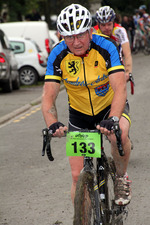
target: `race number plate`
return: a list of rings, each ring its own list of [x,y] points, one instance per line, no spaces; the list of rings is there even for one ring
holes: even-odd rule
[[[66,142],[66,152],[67,156],[83,156],[99,158],[101,157],[101,139],[100,135],[102,135],[98,132],[80,132],[77,131],[73,132],[69,132],[67,133]]]

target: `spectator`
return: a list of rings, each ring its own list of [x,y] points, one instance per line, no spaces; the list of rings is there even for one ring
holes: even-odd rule
[[[121,24],[126,30],[128,34],[129,28],[129,21],[128,16],[123,16],[122,22]]]
[[[135,32],[135,27],[134,23],[133,16],[129,16],[128,20],[129,24],[128,22],[129,31],[128,31],[130,35],[130,44],[132,50],[133,47],[133,43]]]

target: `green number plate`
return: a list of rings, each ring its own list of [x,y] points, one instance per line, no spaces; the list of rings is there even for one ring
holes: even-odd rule
[[[81,132],[76,131],[72,132],[68,132],[67,134],[66,141],[66,152],[67,156],[83,156],[99,158],[101,157],[101,139],[100,135],[102,135],[98,132]]]

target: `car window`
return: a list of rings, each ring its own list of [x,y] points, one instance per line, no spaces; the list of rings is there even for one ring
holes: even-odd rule
[[[24,53],[25,51],[25,44],[22,42],[10,41],[11,46],[13,49],[15,54]]]

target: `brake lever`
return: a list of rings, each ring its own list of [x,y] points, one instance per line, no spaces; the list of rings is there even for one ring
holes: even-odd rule
[[[51,145],[50,144],[52,136],[50,136],[52,135],[48,136],[48,140],[46,148],[47,156],[50,161],[54,161],[54,159],[52,155],[51,149]]]
[[[51,152],[51,148],[50,144],[52,135],[49,135],[48,130],[47,128],[46,128],[42,130],[43,138],[43,143],[42,156],[46,155],[45,154],[45,150],[46,150],[47,156],[50,161],[53,161],[54,159]]]
[[[115,134],[117,141],[117,145],[120,156],[124,156],[124,151],[122,147],[121,136],[121,130],[119,126],[119,123],[114,123],[113,130]]]
[[[47,143],[47,141],[48,129],[46,128],[42,130],[43,138],[43,142],[42,155],[43,157],[45,155],[45,151]]]

